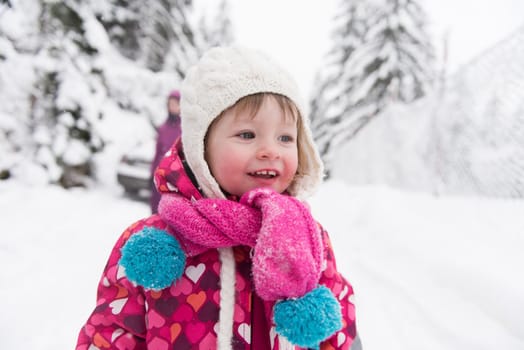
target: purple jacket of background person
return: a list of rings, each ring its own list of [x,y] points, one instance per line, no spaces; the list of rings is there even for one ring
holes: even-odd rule
[[[164,123],[157,129],[157,137],[155,154],[151,166],[151,180],[153,179],[153,174],[163,156],[169,149],[176,139],[180,137],[181,133],[180,106],[179,104],[180,100],[180,94],[179,90],[172,90],[168,96],[167,104],[168,116]],[[157,213],[157,209],[160,198],[160,196],[152,180],[151,183],[151,192],[150,205],[152,213]]]

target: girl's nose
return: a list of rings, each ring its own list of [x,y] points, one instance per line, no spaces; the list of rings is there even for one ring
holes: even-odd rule
[[[257,158],[262,159],[275,159],[279,158],[280,154],[279,153],[278,146],[273,142],[265,142],[261,144],[260,144],[257,150]]]

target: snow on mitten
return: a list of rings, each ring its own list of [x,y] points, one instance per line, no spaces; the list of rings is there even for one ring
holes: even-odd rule
[[[253,279],[257,293],[263,300],[275,300],[285,298],[302,296],[316,287],[320,277],[323,257],[322,242],[320,230],[307,207],[294,197],[280,194],[269,188],[259,188],[245,193],[240,199],[240,203],[247,204],[260,209],[262,216],[261,228],[254,248],[253,265]]]

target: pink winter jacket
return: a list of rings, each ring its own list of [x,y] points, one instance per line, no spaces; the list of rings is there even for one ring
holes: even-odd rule
[[[220,262],[218,250],[211,249],[199,255],[187,258],[183,275],[171,286],[159,291],[147,290],[127,279],[124,269],[119,265],[121,249],[132,235],[147,227],[164,230],[174,235],[172,228],[156,214],[133,224],[124,231],[113,248],[99,283],[96,307],[80,331],[76,350],[98,349],[155,350],[179,349],[208,350],[217,348],[217,326],[220,301]],[[272,314],[274,302],[263,301],[255,292],[251,276],[251,252],[249,247],[239,246],[233,248],[236,267],[235,279],[235,302],[233,322],[232,350],[265,349],[289,349],[289,344],[284,345],[281,338],[276,334]],[[337,270],[331,244],[326,231],[322,230],[325,262],[319,283],[330,289],[340,304],[342,315],[342,329],[320,344],[321,349],[350,349],[356,334],[354,305],[352,303],[353,289]],[[157,186],[161,192],[169,192],[169,183],[176,183],[182,194],[190,198],[197,191],[185,170],[180,155],[182,150],[173,148],[173,152],[161,162],[156,174]]]

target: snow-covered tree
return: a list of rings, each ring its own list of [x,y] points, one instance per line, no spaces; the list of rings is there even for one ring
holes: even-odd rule
[[[349,74],[352,70],[347,64],[356,49],[362,46],[365,35],[368,29],[367,19],[370,13],[370,6],[363,0],[342,1],[338,14],[334,17],[333,46],[326,56],[324,65],[317,73],[311,103],[311,110],[312,128],[322,156],[327,166],[329,162],[327,158],[331,153],[332,144],[330,140],[333,129],[341,120],[345,116],[343,112],[346,107],[346,97],[352,89],[356,77]]]
[[[156,0],[156,6],[151,6],[151,2],[138,1],[145,12],[149,12],[148,20],[143,24],[144,44],[140,45],[145,49],[147,54],[146,58],[147,66],[155,71],[167,69],[174,70],[178,73],[180,77],[184,77],[187,70],[198,58],[202,50],[201,36],[200,33],[195,33],[195,24],[191,23],[190,12],[192,8],[192,0]]]
[[[104,117],[100,114],[99,105],[90,103],[103,98],[106,93],[96,66],[98,50],[85,35],[89,19],[89,10],[76,0],[68,0],[59,2],[44,2],[39,20],[41,31],[40,63],[36,68],[36,79],[32,99],[32,110],[30,116],[37,161],[47,169],[51,181],[58,183],[65,187],[83,185],[93,172],[93,155],[102,150],[104,143],[96,128],[97,119]]]
[[[203,34],[206,47],[210,47],[231,44],[234,39],[232,24],[230,17],[230,5],[228,0],[221,0],[214,9],[210,8],[212,6],[207,6],[206,11],[200,18],[200,27]]]
[[[335,22],[336,27],[332,49],[327,56],[326,65],[318,79],[319,90],[315,93],[312,103],[314,133],[328,170],[333,150],[343,143],[351,139],[390,103],[398,101],[409,103],[422,96],[430,86],[433,75],[434,50],[425,28],[426,15],[417,0],[344,0]]]
[[[192,17],[192,0],[154,0],[150,1],[132,0],[111,0],[107,2],[94,2],[97,17],[105,27],[111,40],[123,55],[139,62],[144,66],[154,71],[169,70],[175,70],[182,79],[188,67],[196,61],[203,48],[202,33],[199,33]]]
[[[97,19],[104,27],[111,42],[122,55],[132,60],[138,60],[142,55],[142,51],[139,41],[142,36],[140,22],[141,16],[134,7],[137,6],[128,0],[108,0],[102,1],[94,2],[92,8]]]
[[[484,195],[490,196],[522,198],[524,194],[524,71],[521,64],[524,59],[524,26],[511,34],[458,68],[454,74],[448,76],[442,89],[429,92],[426,96],[411,104],[397,103],[389,106],[353,139],[338,150],[332,173],[333,177],[341,178],[350,183],[359,185],[376,183],[422,191],[430,191],[437,194]]]
[[[204,36],[191,10],[192,0],[154,0],[146,2],[129,0],[66,0],[62,1],[32,0],[19,0],[11,3],[0,3],[0,104],[0,153],[10,155],[0,157],[0,179],[26,173],[26,165],[31,164],[31,172],[39,168],[39,179],[64,186],[84,186],[96,178],[96,159],[108,145],[114,144],[118,138],[128,140],[124,135],[127,131],[114,128],[123,115],[146,127],[134,134],[132,138],[154,133],[148,120],[163,118],[165,111],[165,95],[180,83],[189,65],[193,64],[206,46]]]

